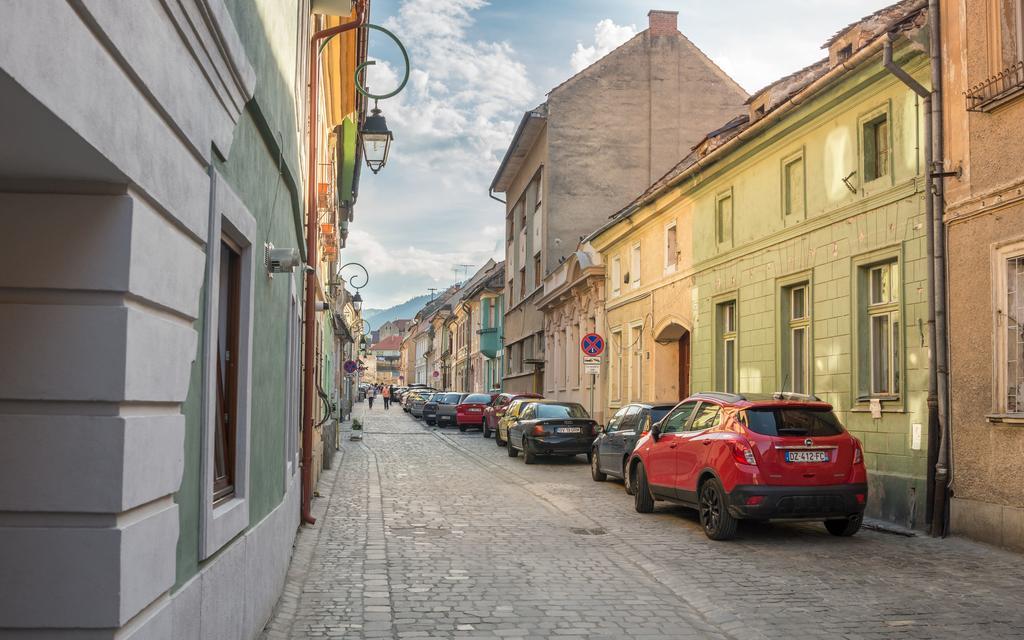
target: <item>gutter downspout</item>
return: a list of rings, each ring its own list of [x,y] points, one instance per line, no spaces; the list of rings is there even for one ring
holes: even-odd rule
[[[948,501],[952,480],[952,453],[949,390],[949,364],[947,316],[946,247],[944,216],[944,175],[942,171],[944,159],[941,40],[941,26],[939,0],[929,0],[928,7],[932,94],[933,164],[928,167],[930,181],[932,188],[934,224],[933,255],[935,277],[936,337],[935,345],[938,400],[938,410],[941,422],[941,438],[935,469],[934,505],[931,532],[932,536],[945,536],[948,530]]]
[[[302,420],[302,479],[301,521],[308,524],[315,524],[316,520],[311,514],[312,480],[312,446],[314,399],[315,386],[316,296],[318,288],[316,265],[317,261],[317,208],[316,203],[317,175],[317,110],[319,77],[319,54],[318,43],[324,39],[362,26],[366,18],[364,1],[356,4],[356,16],[353,21],[314,33],[310,41],[309,62],[309,128],[306,224],[306,261],[304,300],[303,389]]]
[[[508,203],[506,201],[501,199],[494,195],[493,188],[494,187],[489,187],[488,191],[488,195],[490,198],[503,204],[504,205]]]
[[[924,100],[925,115],[926,226],[929,294],[928,317],[928,340],[931,347],[927,404],[929,435],[927,481],[926,518],[930,523],[932,536],[943,536],[945,531],[946,498],[949,480],[948,467],[948,376],[945,319],[945,280],[943,204],[940,185],[935,183],[935,157],[942,158],[941,99],[936,76],[942,72],[938,64],[939,39],[937,13],[929,13],[931,70],[933,91],[929,91],[893,62],[892,43],[896,36],[891,32],[886,36],[883,53],[883,66]],[[930,0],[930,5],[937,4],[937,0]]]
[[[936,344],[935,268],[934,253],[934,201],[931,195],[931,180],[929,174],[933,161],[933,149],[932,94],[905,71],[894,63],[892,42],[897,38],[894,33],[888,33],[884,44],[883,57],[883,66],[923,99],[924,121],[924,164],[926,175],[925,219],[927,263],[928,307],[927,318],[928,344],[932,347],[929,359],[927,400],[928,441],[926,477],[925,522],[932,523],[933,493],[935,481],[935,466],[940,442],[941,424],[937,396],[937,372],[934,348]]]

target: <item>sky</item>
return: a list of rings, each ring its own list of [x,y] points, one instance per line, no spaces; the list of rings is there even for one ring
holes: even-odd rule
[[[679,10],[679,29],[750,93],[825,56],[821,44],[842,27],[895,1],[891,0],[566,0],[372,0],[370,21],[394,32],[407,48],[412,63],[408,84],[400,94],[378,104],[395,136],[388,164],[377,176],[363,170],[354,220],[343,256],[345,262],[358,261],[367,267],[371,278],[362,293],[367,308],[384,308],[466,278],[490,258],[502,259],[505,205],[488,198],[488,187],[524,111],[543,103],[546,92],[643,29],[650,9]],[[372,93],[387,93],[397,86],[404,71],[398,48],[379,32],[371,31],[368,85]]]

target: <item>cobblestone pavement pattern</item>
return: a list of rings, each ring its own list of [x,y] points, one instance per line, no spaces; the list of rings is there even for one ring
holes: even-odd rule
[[[300,532],[285,592],[263,638],[590,638],[594,639],[781,638],[1024,638],[1024,558],[957,539],[938,540],[865,531],[850,539],[832,538],[819,523],[742,526],[737,541],[723,543],[706,540],[692,511],[659,503],[655,515],[637,515],[620,482],[593,483],[585,460],[545,459],[530,468],[478,433],[429,429],[397,408],[385,413],[379,404],[369,413],[362,404],[355,410],[365,427],[363,442],[342,441],[342,453],[322,478],[314,509],[319,523]]]

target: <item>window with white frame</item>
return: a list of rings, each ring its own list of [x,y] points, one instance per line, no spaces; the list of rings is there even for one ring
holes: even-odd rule
[[[288,318],[285,371],[286,389],[285,416],[284,423],[286,431],[285,444],[286,463],[285,470],[286,491],[289,479],[294,475],[298,467],[298,438],[301,420],[300,409],[300,387],[301,355],[300,335],[301,317],[295,289],[294,274],[291,279],[290,310]]]
[[[889,132],[888,114],[882,113],[863,124],[864,166],[864,181],[869,182],[889,175],[890,155]]]
[[[620,295],[621,291],[622,276],[621,269],[621,260],[619,256],[612,257],[611,268],[611,293],[612,297]]]
[[[675,272],[678,266],[679,256],[677,226],[677,222],[673,221],[666,225],[665,230],[665,240],[664,271],[666,274]]]
[[[622,397],[624,370],[622,359],[624,346],[623,341],[623,334],[621,329],[612,330],[611,337],[609,360],[609,398],[612,403],[621,403]]]
[[[200,556],[203,560],[214,554],[246,527],[249,521],[249,467],[252,372],[253,294],[255,265],[253,243],[257,238],[257,223],[236,194],[215,173],[213,184],[218,215],[212,217],[208,246],[204,334],[203,338],[204,366],[201,485],[204,490],[200,513]]]
[[[867,349],[861,349],[862,359],[862,368],[866,369],[866,376],[862,374],[861,379],[867,381],[868,387],[860,391],[871,397],[894,398],[899,396],[901,383],[901,334],[899,318],[899,265],[897,259],[863,267],[865,282],[863,303],[867,324]]]
[[[641,284],[641,244],[638,242],[631,246],[630,255],[630,260],[629,283],[631,289],[638,289]]]
[[[810,364],[810,331],[811,321],[809,287],[806,281],[782,288],[782,321],[783,333],[781,341],[783,348],[782,360],[783,376],[781,391],[790,391],[803,394],[810,393],[811,389],[810,380],[811,373]]]
[[[996,6],[996,14],[990,22],[991,56],[989,71],[990,76],[1017,67],[1024,58],[1024,0],[995,0]]]
[[[995,378],[997,382],[996,413],[1024,414],[1024,241],[1004,248],[997,253],[995,266],[997,305],[996,332],[997,353]]]
[[[730,245],[733,240],[733,203],[732,192],[731,190],[717,196],[715,206],[715,231],[717,243],[721,245]]]
[[[641,323],[630,326],[628,337],[629,341],[628,350],[629,359],[628,374],[628,400],[632,402],[640,401],[642,397],[644,351],[643,326]]]
[[[798,219],[804,217],[805,203],[805,182],[803,154],[791,158],[784,162],[783,169],[783,212],[787,219],[794,218]]]
[[[716,323],[717,327],[716,356],[716,386],[719,391],[730,393],[735,393],[737,389],[737,362],[738,358],[737,339],[737,308],[735,299],[717,304],[716,307]]]

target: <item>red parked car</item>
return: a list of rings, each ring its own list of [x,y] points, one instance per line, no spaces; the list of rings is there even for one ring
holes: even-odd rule
[[[513,400],[520,398],[535,398],[539,399],[543,396],[533,393],[511,393],[507,392],[498,394],[484,410],[484,419],[482,424],[483,434],[483,438],[490,438],[491,434],[497,432],[498,424],[499,419],[503,416],[506,410]]]
[[[868,491],[861,443],[846,431],[832,411],[831,405],[810,396],[779,393],[765,396],[701,393],[680,403],[639,440],[628,464],[631,486],[635,488],[635,510],[643,514],[653,511],[655,501],[662,500],[697,508],[705,534],[716,541],[734,537],[738,520],[821,520],[832,535],[851,536],[860,528]]]
[[[456,407],[456,423],[459,428],[460,432],[464,432],[470,427],[482,427],[484,419],[484,410],[492,401],[496,394],[484,393],[474,393],[466,396]]]

